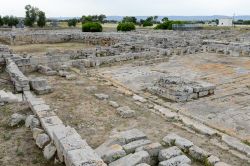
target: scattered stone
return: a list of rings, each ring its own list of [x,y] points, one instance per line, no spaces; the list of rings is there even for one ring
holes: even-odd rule
[[[36,119],[34,115],[30,115],[26,118],[25,122],[25,126],[28,127],[30,127],[32,130],[32,128],[36,128],[40,126],[40,122],[37,118]]]
[[[38,134],[36,140],[36,144],[39,148],[43,148],[45,146],[50,142],[50,139],[48,135],[44,133],[42,134]]]
[[[189,149],[189,155],[195,159],[199,161],[205,162],[206,160],[211,154],[202,149],[195,145],[190,148]]]
[[[109,101],[109,105],[115,108],[118,108],[119,106],[119,104],[117,102],[113,101]]]
[[[130,130],[124,131],[119,133],[118,136],[120,138],[124,139],[126,143],[127,144],[133,141],[139,140],[142,139],[146,139],[147,137],[143,132],[137,129],[132,129]]]
[[[37,128],[33,128],[32,130],[33,134],[33,138],[36,140],[38,135],[44,133],[44,130]]]
[[[27,117],[25,121],[25,125],[28,129],[31,125],[32,119],[35,118],[35,115],[31,115],[27,116]]]
[[[159,161],[164,161],[174,157],[182,155],[183,153],[178,147],[174,146],[167,149],[164,149],[159,152],[159,156],[158,157]]]
[[[77,78],[77,76],[73,74],[68,74],[70,75],[66,75],[66,79],[69,80],[76,80]]]
[[[180,155],[182,156],[177,156],[165,161],[160,162],[159,165],[160,166],[180,166],[184,164],[191,164],[191,160],[186,156],[184,155]]]
[[[137,140],[129,143],[125,145],[123,145],[123,149],[125,150],[127,154],[135,152],[136,147],[137,148],[151,143],[151,141],[146,139],[141,139],[143,140]]]
[[[70,73],[66,71],[61,70],[58,72],[59,76],[63,77],[67,77],[65,76],[70,75]]]
[[[147,100],[140,96],[136,95],[134,95],[133,98],[135,101],[139,101],[139,102],[143,103],[147,102]]]
[[[95,94],[96,98],[98,98],[100,100],[105,100],[109,98],[109,95],[104,94],[100,93],[102,94]]]
[[[145,151],[140,151],[133,154],[130,154],[113,162],[108,165],[111,166],[136,166],[137,164],[144,163],[148,163],[150,162],[150,158],[149,154]]]
[[[117,108],[117,111],[119,115],[123,118],[131,118],[135,116],[135,111],[130,109],[128,106],[124,106],[126,107],[121,107]]]
[[[25,122],[25,118],[27,118],[25,116],[17,113],[16,113],[12,115],[9,121],[9,126],[13,127],[19,125],[20,125],[20,124]]]
[[[46,160],[51,160],[55,155],[56,151],[56,147],[51,143],[46,146],[45,147],[43,151],[43,154]]]

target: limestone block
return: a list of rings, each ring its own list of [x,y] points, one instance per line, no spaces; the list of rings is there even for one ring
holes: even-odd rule
[[[158,157],[159,161],[163,161],[168,160],[171,158],[182,155],[183,153],[178,147],[174,146],[166,149],[164,149],[159,152],[159,156]]]
[[[163,138],[163,142],[168,145],[175,145],[183,150],[185,150],[185,151],[189,149],[190,147],[194,145],[191,141],[188,140],[177,135],[177,134],[172,133],[170,134],[169,134],[165,137]]]
[[[160,166],[180,166],[184,164],[191,164],[191,161],[187,156],[183,155],[179,155],[181,156],[177,156],[165,161],[160,162],[159,165]]]
[[[217,156],[211,155],[211,156],[207,158],[205,162],[206,164],[206,165],[210,166],[214,166],[216,163],[220,162],[220,160]]]
[[[222,162],[218,162],[213,166],[231,166],[229,164]]]
[[[130,142],[142,139],[146,139],[147,137],[143,132],[137,129],[130,129],[132,130],[123,131],[118,134],[119,139],[120,138],[123,138],[125,140],[126,144],[130,143]]]
[[[133,99],[136,101],[137,101],[144,103],[148,101],[142,97],[137,95],[133,95]]]
[[[130,154],[113,162],[108,165],[111,166],[136,166],[138,164],[142,163],[146,163],[148,164],[150,162],[150,158],[149,154],[145,151],[140,151],[133,154]]]
[[[46,146],[45,147],[43,151],[44,158],[47,160],[50,160],[55,156],[56,152],[56,148],[52,143],[52,142]]]
[[[135,150],[136,152],[141,151],[147,151],[151,157],[157,157],[159,153],[159,151],[163,149],[163,147],[160,143],[156,142],[157,143],[153,143],[140,147],[139,147]]]
[[[101,157],[105,163],[109,164],[110,163],[116,160],[125,156],[126,156],[126,152],[123,149],[121,145],[115,144],[116,145],[111,145],[107,150],[105,154],[102,156]]]
[[[117,102],[113,101],[109,101],[109,105],[115,108],[118,108],[119,106],[119,104]]]
[[[100,157],[89,147],[88,148],[82,149],[73,150],[68,152],[66,158],[65,157],[65,162],[66,166],[81,166],[85,165],[94,166],[106,166],[106,165]]]
[[[140,139],[142,140],[138,140],[134,141],[122,146],[124,150],[125,150],[127,154],[135,152],[136,147],[137,148],[151,143],[151,141],[146,139]]]
[[[26,117],[23,115],[16,113],[12,115],[11,116],[11,117],[9,121],[9,126],[13,127],[18,125],[22,123],[23,122],[25,122]]]
[[[105,94],[101,94],[103,93],[99,94],[95,94],[96,98],[101,100],[105,100],[109,98],[109,96]]]
[[[197,146],[193,145],[195,146],[193,146],[190,148],[189,149],[189,155],[195,159],[199,161],[205,162],[206,160],[211,154],[202,149]]]
[[[38,128],[34,128],[32,129],[33,137],[36,141],[37,136],[40,134],[44,133],[44,130]]]

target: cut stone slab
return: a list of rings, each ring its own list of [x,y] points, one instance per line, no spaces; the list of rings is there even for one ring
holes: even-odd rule
[[[23,122],[25,122],[26,117],[23,115],[16,113],[12,115],[11,116],[11,117],[9,121],[9,126],[13,127],[18,125],[22,123]]]
[[[160,162],[159,165],[160,166],[180,166],[184,164],[191,164],[191,160],[186,156],[184,155],[180,155],[182,156],[177,156],[165,161]]]
[[[117,111],[119,115],[123,118],[131,118],[135,116],[135,111],[130,109],[128,106],[124,106],[126,107],[121,107],[117,108]]]
[[[29,128],[31,125],[32,119],[36,117],[34,115],[30,115],[28,116],[27,117],[25,121],[25,126]]]
[[[108,164],[116,160],[125,156],[126,156],[126,152],[123,149],[121,145],[116,144],[109,147],[109,148],[103,156],[101,156],[101,157],[105,163],[109,163]]]
[[[170,110],[159,105],[155,105],[154,108],[154,109],[163,115],[165,115],[163,116],[169,119],[173,119],[171,120],[175,119],[177,119],[175,120],[179,119],[179,115],[177,113],[173,112],[170,111]]]
[[[135,166],[151,166],[145,163],[142,163]]]
[[[100,93],[102,94],[95,94],[96,98],[100,100],[104,100],[109,99],[109,95],[104,94]]]
[[[42,148],[47,145],[50,141],[50,139],[48,135],[44,133],[42,134],[38,134],[37,138],[36,139],[36,145],[40,148]]]
[[[196,160],[200,161],[205,162],[206,160],[211,154],[207,152],[199,147],[195,145],[190,148],[189,149],[189,155]]]
[[[211,156],[207,158],[205,162],[206,164],[206,165],[210,166],[214,166],[216,163],[220,162],[220,160],[217,156],[211,155]]]
[[[130,154],[113,162],[108,165],[111,166],[136,166],[137,164],[144,163],[148,163],[150,162],[150,158],[149,154],[145,151],[140,151],[133,154]]]
[[[182,155],[183,153],[178,147],[174,146],[166,149],[164,149],[159,152],[159,156],[158,157],[159,161],[163,161],[168,160],[171,158]]]
[[[232,147],[237,150],[241,152],[246,154],[249,158],[250,156],[250,146],[247,145],[243,143],[238,139],[224,134],[223,136],[222,134],[222,141],[229,145],[231,147]]]
[[[130,130],[124,131],[119,133],[118,136],[119,137],[125,139],[126,144],[127,143],[131,143],[130,142],[142,139],[146,139],[147,137],[143,132],[137,129],[132,129]]]
[[[64,124],[63,123],[59,117],[57,116],[51,116],[53,117],[49,117],[41,118],[41,123],[44,128],[46,128],[46,126],[51,126],[60,124]]]
[[[68,152],[66,158],[65,157],[65,162],[67,166],[107,166],[99,156],[94,151],[94,150],[89,147],[84,148],[86,149],[81,149],[73,150]]]
[[[51,93],[53,91],[51,87],[52,86],[49,86],[46,79],[42,78],[34,78],[30,80],[30,85],[31,89],[35,91],[35,93],[40,95],[43,94]]]
[[[37,118],[36,119],[34,115],[30,115],[26,118],[25,122],[25,126],[28,127],[30,127],[32,130],[32,128],[36,128],[40,126],[40,122]]]
[[[36,112],[46,111],[50,111],[51,110],[49,105],[45,104],[40,104],[42,105],[36,105],[32,107],[31,106],[32,111],[36,114]]]
[[[55,156],[56,152],[56,147],[51,143],[46,146],[45,147],[43,151],[44,158],[47,160],[50,160]]]
[[[68,74],[70,75],[66,75],[66,79],[69,80],[76,80],[77,78],[78,77],[74,74]]]
[[[119,104],[117,102],[113,101],[109,101],[109,105],[115,108],[118,108],[119,106]]]
[[[165,137],[163,138],[163,142],[168,145],[170,146],[171,145],[175,145],[181,149],[185,151],[187,151],[190,147],[194,145],[193,142],[190,141],[186,139],[181,137],[174,133],[170,133],[172,134],[169,134]]]
[[[135,150],[136,152],[141,151],[147,151],[151,157],[157,157],[159,153],[159,151],[163,149],[163,146],[161,144],[157,142],[158,143],[153,143],[140,147],[139,147]]]
[[[124,150],[125,150],[127,154],[135,152],[136,147],[137,148],[151,143],[151,141],[146,139],[140,139],[142,140],[138,140],[134,141],[122,146]]]

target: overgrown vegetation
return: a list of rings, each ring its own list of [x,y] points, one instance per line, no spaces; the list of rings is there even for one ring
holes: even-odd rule
[[[164,18],[164,22],[157,25],[154,29],[170,30],[174,29],[173,28],[173,25],[176,24],[184,24],[184,22],[182,21],[176,21],[165,19]]]
[[[102,14],[100,15],[94,15],[82,16],[81,20],[83,24],[84,23],[91,22],[96,22],[105,23],[106,16]]]
[[[17,17],[11,16],[7,16],[1,17],[0,15],[0,26],[4,26],[2,25],[9,26],[10,27],[15,26],[19,23],[19,19]]]
[[[76,18],[72,18],[74,19],[69,19],[67,22],[69,27],[76,27],[76,25],[78,21]]]
[[[103,29],[101,24],[97,22],[85,22],[87,23],[83,23],[82,26],[82,32],[102,32],[102,28]]]
[[[131,31],[136,29],[135,24],[132,22],[123,22],[119,23],[117,27],[117,31]]]
[[[25,8],[26,12],[25,16],[24,23],[26,26],[33,27],[35,22],[37,21],[37,25],[40,27],[44,27],[46,23],[46,17],[44,12],[39,10],[39,9],[30,5],[26,5]]]

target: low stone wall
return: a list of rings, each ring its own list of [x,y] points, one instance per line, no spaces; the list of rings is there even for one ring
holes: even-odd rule
[[[66,166],[79,165],[84,165],[106,166],[106,165],[94,150],[88,145],[86,141],[82,139],[75,129],[68,126],[65,126],[58,116],[56,116],[55,112],[51,110],[50,106],[46,104],[44,100],[35,96],[29,91],[25,91],[24,94],[25,98],[34,114],[38,117],[45,132],[49,135],[51,142],[55,145],[60,162],[65,162]]]

